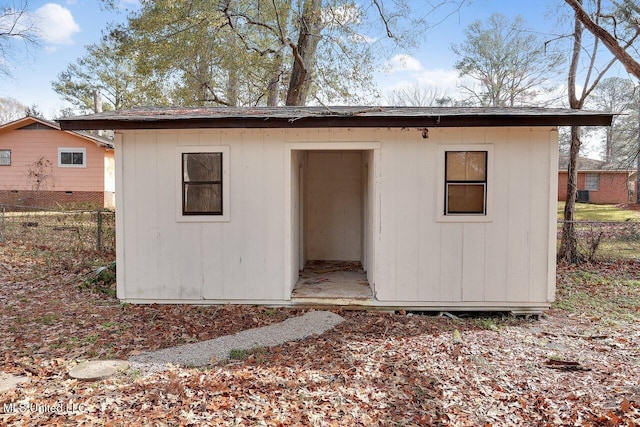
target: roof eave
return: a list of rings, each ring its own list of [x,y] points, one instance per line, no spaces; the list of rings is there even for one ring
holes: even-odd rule
[[[310,116],[297,118],[265,117],[173,117],[89,118],[67,118],[60,121],[61,129],[66,130],[88,130],[111,129],[115,130],[138,129],[214,128],[379,128],[390,127],[394,128],[411,127],[513,127],[560,126],[611,126],[612,116],[607,114],[577,115],[461,115],[427,116]]]

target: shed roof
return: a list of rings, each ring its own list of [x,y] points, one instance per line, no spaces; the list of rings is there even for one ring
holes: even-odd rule
[[[492,126],[610,126],[613,114],[608,113],[578,110],[522,107],[516,108],[504,108],[408,107],[317,106],[313,107],[247,107],[241,108],[219,107],[191,108],[139,108],[58,119],[63,130],[115,129],[235,128],[315,128],[338,127],[469,127]]]

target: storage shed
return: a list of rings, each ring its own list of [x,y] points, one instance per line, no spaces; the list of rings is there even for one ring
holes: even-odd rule
[[[554,299],[555,283],[558,125],[608,126],[612,114],[571,110],[520,108],[515,109],[388,107],[283,107],[257,108],[139,109],[60,119],[62,129],[116,129],[117,297],[131,303],[337,304],[425,310],[496,310],[534,312],[546,309]]]

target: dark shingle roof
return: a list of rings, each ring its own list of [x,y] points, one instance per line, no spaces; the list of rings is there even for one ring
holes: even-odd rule
[[[610,163],[600,160],[583,157],[578,157],[578,171],[592,171],[615,172],[627,172],[635,170],[635,165],[616,163]],[[560,171],[567,171],[569,162],[569,156],[565,154],[560,154],[558,165]]]
[[[517,126],[564,126],[576,125],[609,126],[613,115],[608,113],[578,110],[538,108],[489,108],[421,107],[373,107],[341,106],[339,107],[257,107],[237,108],[219,107],[197,108],[139,108],[107,112],[85,116],[66,117],[59,120],[62,128],[67,130],[94,129],[158,129],[181,128],[303,128],[326,127],[438,127]]]

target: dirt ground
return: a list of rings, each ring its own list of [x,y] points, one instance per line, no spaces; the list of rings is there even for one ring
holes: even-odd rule
[[[99,382],[81,382],[70,378],[66,373],[81,360],[110,358],[125,359],[139,352],[207,339],[273,323],[302,314],[303,310],[246,306],[195,307],[122,304],[96,281],[83,285],[97,265],[109,265],[113,255],[87,251],[63,258],[43,247],[11,242],[0,246],[0,371],[30,378],[30,382],[0,396],[0,425],[461,425],[640,425],[640,262],[632,261],[558,268],[558,301],[540,320],[491,315],[454,318],[420,313],[387,313],[360,311],[336,311],[347,320],[327,334],[252,352],[238,352],[230,361],[216,362],[207,368],[173,367],[163,371],[131,370]]]

